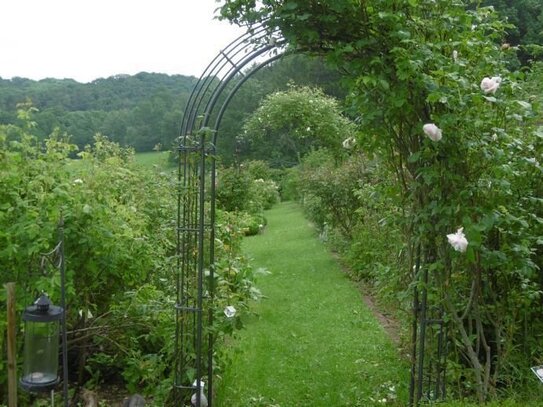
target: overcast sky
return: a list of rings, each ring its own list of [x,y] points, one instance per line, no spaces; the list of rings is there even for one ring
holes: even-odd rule
[[[213,19],[214,11],[217,7],[215,0],[0,0],[0,77],[7,79],[16,76],[39,80],[47,77],[60,78],[72,78],[81,82],[88,82],[98,78],[121,74],[135,74],[142,71],[199,76],[215,56],[233,40],[243,33],[243,29]]]

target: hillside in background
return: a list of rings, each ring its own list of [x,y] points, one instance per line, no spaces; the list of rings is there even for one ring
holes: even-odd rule
[[[33,117],[37,127],[35,133],[41,138],[45,138],[57,128],[71,136],[71,141],[81,149],[92,142],[95,134],[100,133],[124,146],[132,146],[139,152],[151,151],[158,146],[162,149],[170,149],[179,133],[184,107],[198,78],[192,77],[143,72],[133,76],[118,75],[84,84],[70,79],[46,79],[38,81],[22,78],[0,79],[0,124],[17,124],[17,104],[30,102],[37,110]],[[267,67],[250,79],[239,91],[231,102],[222,122],[219,149],[224,155],[224,162],[233,161],[236,148],[235,141],[243,122],[258,106],[263,97],[272,92],[285,89],[292,84],[299,85],[312,85],[321,87],[329,94],[342,99],[345,95],[339,84],[340,74],[327,68],[321,60],[299,55],[294,55]]]
[[[0,79],[0,124],[16,123],[16,110],[19,103],[28,102],[38,109],[34,117],[37,124],[37,134],[41,137],[46,137],[57,127],[72,136],[72,141],[81,148],[92,142],[93,136],[98,132],[105,134],[111,139],[125,145],[133,146],[137,151],[150,151],[157,144],[169,146],[177,134],[182,110],[197,78],[178,75],[173,76],[143,72],[133,76],[122,75],[96,80],[90,83],[82,84],[70,79],[46,79],[38,81],[21,78],[14,78],[10,80]]]

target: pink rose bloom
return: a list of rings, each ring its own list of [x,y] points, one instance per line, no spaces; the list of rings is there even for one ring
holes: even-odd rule
[[[501,81],[501,77],[494,77],[490,78],[486,77],[481,81],[480,87],[482,91],[486,94],[490,93],[494,94],[500,85]]]
[[[423,126],[423,130],[426,135],[433,141],[437,142],[437,141],[441,140],[442,136],[442,130],[432,123],[428,123]]]

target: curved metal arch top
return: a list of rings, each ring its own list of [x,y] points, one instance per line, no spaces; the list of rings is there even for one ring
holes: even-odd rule
[[[284,39],[278,30],[270,31],[269,27],[257,26],[250,29],[233,41],[214,58],[201,75],[190,96],[186,106],[181,127],[180,144],[183,145],[187,135],[195,134],[200,128],[211,127],[214,132],[213,145],[216,141],[216,132],[219,127],[224,112],[235,93],[247,79],[263,67],[282,57],[285,52],[284,45]],[[210,127],[210,122],[221,97],[228,89],[232,88],[224,100],[213,125]]]

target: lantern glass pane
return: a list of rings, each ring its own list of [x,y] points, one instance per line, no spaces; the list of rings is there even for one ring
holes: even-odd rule
[[[28,384],[32,384],[37,386],[49,384],[57,380],[57,376],[59,356],[59,320],[55,321],[43,322],[26,321],[25,333],[23,375],[22,381]]]

